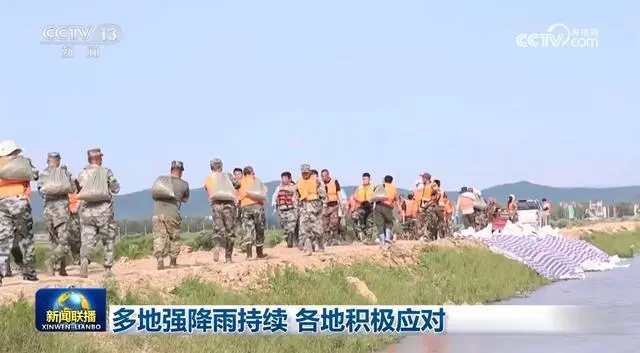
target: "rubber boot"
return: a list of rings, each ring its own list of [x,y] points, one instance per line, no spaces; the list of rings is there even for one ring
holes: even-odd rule
[[[106,279],[114,277],[114,275],[112,271],[110,266],[104,266],[105,271],[104,276]]]
[[[322,239],[318,239],[317,242],[317,246],[315,250],[320,253],[324,253],[325,251],[325,247],[324,240]]]
[[[294,234],[289,234],[287,237],[287,248],[293,248],[294,244]]]
[[[219,253],[220,251],[220,247],[218,246],[217,245],[213,251],[213,260],[214,262],[218,262],[220,258],[220,254]]]
[[[247,260],[251,260],[253,257],[252,250],[252,246],[251,244],[247,244],[245,248],[246,258]]]
[[[313,243],[311,239],[308,238],[304,240],[304,251],[303,255],[306,256],[311,256],[313,252]]]
[[[165,267],[164,262],[164,258],[157,258],[157,270],[163,270]]]
[[[59,272],[58,272],[60,276],[68,276],[68,274],[66,271],[66,259],[64,258],[60,261],[60,265]]]
[[[232,261],[232,256],[234,248],[234,240],[232,239],[227,239],[226,247],[225,252],[225,263],[231,263]]]
[[[38,278],[35,270],[30,270],[32,271],[25,271],[23,275],[23,280],[30,281],[36,281],[40,280]]]
[[[177,262],[177,258],[171,258],[170,261],[170,267],[175,268],[177,268],[178,267]]]
[[[392,233],[391,229],[387,228],[385,230],[385,237],[384,241],[386,244],[390,244],[393,243]]]
[[[258,259],[262,259],[267,257],[267,255],[263,253],[263,248],[261,245],[260,247],[256,247],[256,256]]]
[[[88,278],[88,272],[89,260],[85,258],[82,258],[80,262],[80,272],[79,276],[83,278]]]

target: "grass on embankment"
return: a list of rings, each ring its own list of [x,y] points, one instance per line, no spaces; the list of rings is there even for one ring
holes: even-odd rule
[[[519,292],[531,291],[547,282],[524,265],[495,254],[483,248],[445,249],[428,248],[421,253],[418,264],[404,267],[387,267],[372,263],[361,263],[349,267],[337,266],[324,271],[301,272],[289,269],[276,272],[270,279],[268,290],[237,292],[224,289],[212,283],[203,283],[195,279],[187,279],[173,293],[169,303],[195,304],[368,304],[344,278],[354,276],[364,281],[377,297],[380,304],[441,304],[447,302],[472,304],[508,298]],[[120,352],[194,353],[198,352],[239,353],[253,352],[270,353],[304,352],[308,353],[335,352],[361,353],[374,351],[383,345],[395,341],[395,336],[313,336],[309,337],[291,336],[204,336],[185,339],[174,337],[110,337],[79,334],[40,334],[34,331],[33,306],[23,301],[0,309],[0,347],[5,351],[67,353]],[[161,298],[142,292],[119,297],[113,289],[109,295],[109,302],[131,304],[160,303]]]
[[[614,234],[598,233],[584,237],[583,239],[589,242],[595,246],[611,255],[616,255],[622,258],[628,258],[633,256],[640,251],[640,231],[636,230],[637,231],[630,231],[618,232]]]

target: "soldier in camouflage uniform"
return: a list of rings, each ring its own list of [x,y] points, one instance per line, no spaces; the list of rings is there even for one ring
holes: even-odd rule
[[[280,221],[281,226],[284,232],[288,248],[293,248],[294,244],[298,243],[296,229],[298,222],[298,204],[295,202],[296,198],[297,188],[294,182],[292,182],[292,176],[290,172],[283,172],[281,175],[281,184],[278,185],[274,193],[275,196],[273,202]]]
[[[154,211],[152,221],[152,225],[154,237],[153,246],[153,254],[157,261],[157,269],[161,270],[165,268],[164,258],[168,256],[170,260],[170,266],[174,268],[177,267],[177,258],[180,252],[181,218],[180,209],[182,203],[186,203],[190,196],[189,184],[182,177],[184,170],[184,163],[181,161],[172,161],[170,168],[170,178],[175,197],[170,199],[154,199]]]
[[[368,200],[373,195],[374,187],[370,182],[371,175],[367,172],[362,174],[362,183],[355,189],[354,198],[357,204],[355,215],[357,221],[354,223],[354,227],[357,227],[357,233],[360,240],[366,243],[373,244],[374,240],[375,226],[373,210],[373,204]]]
[[[104,259],[105,277],[112,277],[111,269],[115,260],[116,225],[112,200],[100,202],[90,202],[82,201],[79,211],[80,222],[81,226],[81,250],[80,277],[88,278],[88,267],[91,261],[91,257],[98,240],[102,239],[104,250]],[[87,151],[89,165],[84,168],[79,174],[77,178],[80,193],[87,182],[89,170],[94,166],[102,166],[103,156],[101,149],[97,148]],[[107,169],[107,188],[111,194],[118,194],[120,190],[120,185],[110,169]]]
[[[67,228],[69,235],[68,242],[72,259],[73,257],[74,264],[79,265],[80,263],[81,236],[80,225],[80,221],[78,211],[80,202],[77,198],[77,194],[70,194],[69,197],[70,207],[69,222]],[[76,181],[76,190],[78,187]]]
[[[487,227],[489,221],[487,209],[482,209],[474,208],[474,228],[477,232]],[[480,190],[475,188],[471,188],[472,191],[477,199],[481,199],[482,197]]]
[[[243,177],[241,183],[239,200],[240,204],[242,221],[242,239],[241,243],[246,252],[247,259],[252,259],[252,248],[255,244],[257,258],[265,258],[266,256],[263,251],[265,236],[266,218],[264,206],[264,200],[252,200],[246,193],[253,183],[255,179],[254,169],[250,166],[246,166],[243,170]]]
[[[324,248],[322,218],[323,211],[327,203],[327,197],[326,190],[319,178],[312,175],[310,165],[304,163],[301,167],[301,174],[302,178],[297,183],[297,192],[295,198],[297,204],[299,204],[300,240],[303,246],[305,255],[310,256],[314,251],[314,241],[317,245],[317,252],[325,252]]]
[[[7,265],[9,256],[16,244],[19,244],[22,256],[22,269],[23,279],[31,281],[37,281],[38,279],[34,265],[35,261],[35,252],[33,234],[33,220],[31,207],[29,199],[30,182],[17,182],[0,180],[0,264]],[[22,151],[12,140],[0,142],[0,159],[9,159],[14,158],[21,154]],[[32,178],[37,181],[39,178],[39,172],[32,164]],[[0,273],[0,285],[2,282],[3,274]],[[16,262],[19,260],[16,256]]]
[[[243,232],[242,223],[241,209],[238,204],[236,208],[236,212],[235,221],[236,219],[235,233],[236,237],[241,237]],[[237,182],[240,183],[243,177],[243,169],[236,167],[233,171],[233,175]],[[238,249],[240,253],[245,253],[245,248],[239,243],[241,242],[236,242],[235,245]]]
[[[52,245],[52,249],[49,266],[52,275],[55,275],[56,269],[60,276],[67,276],[66,267],[66,260],[69,253],[69,234],[68,227],[70,215],[68,193],[53,195],[46,194],[42,191],[43,183],[46,183],[50,177],[50,174],[58,168],[62,168],[66,178],[71,187],[71,194],[76,192],[76,184],[66,166],[61,166],[61,158],[59,153],[55,152],[50,152],[47,157],[47,166],[40,175],[38,183],[38,190],[44,201],[44,218],[46,229],[49,235]]]
[[[225,250],[225,263],[231,263],[236,235],[238,208],[235,201],[212,200],[211,203],[212,212],[214,237],[213,242],[216,246],[214,249],[214,261],[218,263],[219,259],[220,248]],[[210,163],[211,171],[217,173],[223,173],[223,163],[221,159],[215,158]],[[240,188],[240,178],[227,173],[226,175],[229,179],[236,190]]]
[[[415,201],[419,203],[420,206],[419,211],[419,222],[420,232],[423,237],[422,239],[426,241],[437,239],[437,229],[438,223],[437,206],[439,202],[440,196],[439,188],[437,184],[431,180],[431,176],[428,172],[421,175],[424,187],[420,192],[419,199]],[[419,196],[414,194],[414,197]]]

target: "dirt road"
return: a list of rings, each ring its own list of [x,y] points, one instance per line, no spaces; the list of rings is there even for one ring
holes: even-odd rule
[[[198,277],[206,281],[211,281],[233,289],[240,289],[264,284],[266,275],[270,270],[289,266],[301,269],[321,269],[336,264],[349,264],[364,260],[371,260],[391,264],[400,265],[413,262],[413,256],[424,243],[419,241],[400,241],[386,251],[379,247],[356,244],[342,246],[328,247],[326,253],[308,257],[302,256],[299,250],[279,246],[268,250],[268,259],[246,261],[243,254],[234,254],[234,263],[228,265],[223,263],[214,263],[212,252],[194,252],[181,255],[179,259],[180,266],[176,269],[156,270],[156,261],[151,258],[130,261],[126,259],[120,259],[113,268],[119,289],[124,292],[137,289],[151,288],[161,293],[168,293],[187,277]],[[101,286],[104,280],[102,267],[92,263],[89,279],[78,278],[78,267],[70,267],[68,277],[54,277],[41,272],[39,282],[24,281],[18,276],[4,279],[4,283],[0,288],[0,305],[22,298],[32,300],[37,289],[48,287],[66,287],[70,286],[85,287]],[[626,229],[630,230],[640,226],[640,222],[623,222],[594,224],[585,227],[561,230],[564,235],[578,237],[590,230],[605,232],[613,232]],[[444,247],[478,246],[478,243],[470,240],[440,240],[431,244]]]

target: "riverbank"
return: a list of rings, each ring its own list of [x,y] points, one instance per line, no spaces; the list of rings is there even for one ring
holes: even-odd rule
[[[166,292],[141,287],[125,289],[109,286],[110,303],[142,304],[147,303],[211,304],[367,304],[374,301],[380,304],[404,304],[485,303],[527,293],[545,284],[545,280],[527,267],[470,243],[422,245],[410,253],[407,246],[399,246],[401,250],[348,263],[330,260],[330,255],[326,257],[325,267],[309,271],[302,271],[289,267],[280,267],[272,270],[259,287],[240,287],[236,290],[191,275]],[[33,330],[33,308],[29,296],[0,309],[0,345],[4,351],[85,353],[133,352],[181,352],[185,353],[211,351],[226,353],[259,351],[264,352],[335,352],[358,353],[370,352],[396,340],[394,336],[270,337],[191,337],[187,339],[172,337],[117,337],[104,335],[64,334],[39,334]],[[628,256],[640,241],[640,232],[627,232],[615,235],[598,234],[587,239],[595,244],[609,244],[603,249],[613,255]],[[375,247],[369,247],[378,252],[382,252]]]

